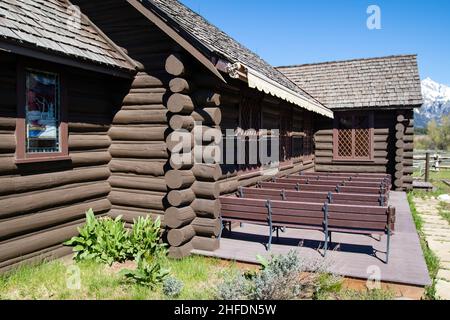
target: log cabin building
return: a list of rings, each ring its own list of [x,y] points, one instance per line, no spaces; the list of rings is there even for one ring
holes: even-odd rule
[[[72,251],[61,243],[76,234],[87,209],[93,208],[97,215],[121,216],[127,225],[140,216],[161,217],[171,257],[184,257],[194,250],[216,250],[219,246],[218,236],[221,230],[219,195],[235,192],[239,186],[249,186],[274,175],[283,176],[304,171],[343,170],[343,164],[327,163],[332,156],[330,150],[319,145],[328,144],[333,130],[333,106],[317,92],[310,93],[256,55],[176,0],[125,0],[121,1],[57,0],[1,0],[0,8],[0,273],[21,263],[63,256]],[[395,164],[403,164],[411,143],[412,108],[418,100],[401,110],[390,108],[386,114],[375,112],[375,128],[370,127],[370,147],[380,145],[371,155],[377,164],[367,167],[368,172],[390,172],[392,150],[404,150],[394,158]],[[236,136],[260,137],[275,128],[279,137],[279,158],[268,165],[261,163],[215,163],[216,151],[227,128],[233,130]],[[175,137],[193,136],[197,128],[207,132],[197,141],[186,139],[180,143],[183,148],[181,162]],[[404,65],[412,74],[416,75],[416,65]],[[199,148],[201,157],[192,162]],[[402,187],[408,182],[401,175]],[[406,164],[401,171],[408,173]]]
[[[356,172],[389,173],[393,178],[393,183],[396,190],[412,190],[414,126],[414,109],[422,106],[421,88],[416,55],[394,56],[291,66],[277,68],[281,71],[299,86],[315,97],[334,112],[334,119],[317,119],[315,126],[315,171],[320,172]]]

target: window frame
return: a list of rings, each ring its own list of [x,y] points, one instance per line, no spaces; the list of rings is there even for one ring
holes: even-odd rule
[[[54,66],[44,62],[37,62],[19,59],[17,67],[17,101],[16,138],[16,146],[15,163],[18,164],[70,160],[68,144],[68,116],[67,93],[67,89],[65,76],[62,70]],[[60,152],[38,153],[28,153],[26,149],[26,112],[25,108],[26,100],[26,80],[28,70],[45,73],[56,74],[59,80],[59,110],[60,114],[59,125],[59,142]]]
[[[373,111],[367,111],[355,112],[351,111],[349,112],[335,112],[334,122],[333,129],[333,161],[338,162],[374,162],[374,115]],[[355,116],[368,116],[369,144],[369,157],[355,157],[355,128],[354,124],[355,120]],[[348,117],[349,115],[352,116],[352,157],[345,157],[339,156],[339,121],[341,117]]]

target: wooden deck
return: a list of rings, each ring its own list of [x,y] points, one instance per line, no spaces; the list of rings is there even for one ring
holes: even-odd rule
[[[335,274],[356,279],[366,279],[378,271],[383,282],[402,284],[413,286],[423,287],[431,283],[406,196],[405,192],[390,192],[390,204],[396,207],[396,214],[397,218],[395,234],[391,238],[391,250],[389,263],[385,264],[386,237],[384,235],[380,240],[369,236],[361,235],[333,233],[332,238],[334,250],[327,253],[326,259],[322,257],[323,250],[317,250],[323,243],[323,233],[316,231],[293,229],[288,229],[285,234],[281,232],[279,242],[275,239],[270,252],[266,251],[264,245],[267,241],[268,227],[245,224],[241,227],[233,228],[233,233],[224,232],[219,249],[213,252],[194,250],[196,254],[249,263],[256,263],[256,256],[287,253],[291,250],[296,250],[302,258],[312,260],[322,260],[329,271]]]

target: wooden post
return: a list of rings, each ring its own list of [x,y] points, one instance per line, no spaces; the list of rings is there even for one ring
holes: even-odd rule
[[[425,166],[425,182],[429,182],[429,172],[430,166],[429,168],[430,158],[430,153],[428,152],[426,153]]]

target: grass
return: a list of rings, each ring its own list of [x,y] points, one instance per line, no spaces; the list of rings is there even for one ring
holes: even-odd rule
[[[414,194],[418,196],[424,197],[429,196],[438,196],[442,194],[450,194],[450,186],[449,186],[442,181],[442,180],[446,180],[450,181],[450,170],[442,170],[438,172],[430,171],[430,181],[433,185],[435,188],[435,190],[430,192],[420,191],[414,191]],[[419,176],[419,173],[416,171],[414,174],[415,178]]]
[[[100,300],[104,299],[127,300],[162,299],[166,298],[162,292],[161,288],[153,289],[138,285],[123,282],[122,278],[117,274],[120,268],[114,265],[110,267],[92,262],[84,262],[76,264],[80,271],[81,286],[80,290],[68,289],[67,282],[70,276],[67,265],[59,260],[45,263],[34,266],[23,266],[9,274],[0,276],[0,299],[53,299],[58,300],[73,299],[77,300],[91,299]],[[218,281],[221,273],[237,267],[233,265],[227,265],[216,259],[192,256],[182,260],[170,260],[169,262],[173,275],[184,282],[184,288],[179,299],[201,300],[206,299],[211,299],[215,296],[213,291],[214,283]]]
[[[111,267],[93,262],[86,261],[75,264],[70,264],[66,261],[58,260],[31,266],[22,266],[6,275],[0,275],[0,300],[10,299],[19,300],[160,300],[168,299],[164,295],[161,287],[153,289],[138,285],[124,282],[118,273],[123,267],[132,268],[132,264],[121,265],[115,264]],[[197,256],[191,256],[182,260],[168,260],[173,275],[184,282],[184,287],[178,299],[189,300],[199,300],[214,299],[216,285],[228,275],[234,272],[244,272],[241,265],[216,259]],[[318,290],[312,299],[319,300],[386,300],[395,298],[391,292],[383,290],[368,290],[363,292],[342,288],[343,278],[326,274],[318,276]],[[81,284],[79,289],[70,289],[71,270],[74,266],[79,268]]]
[[[424,235],[423,230],[423,220],[419,215],[416,208],[413,199],[416,193],[412,192],[408,194],[408,200],[411,210],[414,222],[420,238],[420,242],[429,273],[432,280],[432,284],[426,288],[425,292],[426,298],[431,300],[435,299],[436,292],[435,287],[437,274],[440,266],[438,257],[434,253],[429,247]]]
[[[450,204],[445,202],[441,202],[438,209],[439,210],[439,214],[450,224]]]

